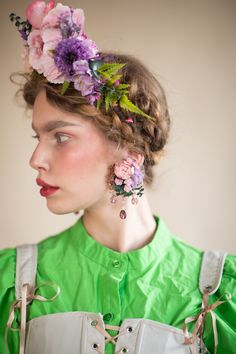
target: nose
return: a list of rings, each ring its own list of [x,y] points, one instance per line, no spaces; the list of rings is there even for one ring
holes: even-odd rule
[[[43,147],[39,142],[33,153],[29,161],[30,166],[34,169],[38,171],[41,170],[45,170],[45,171],[49,169],[48,155]]]

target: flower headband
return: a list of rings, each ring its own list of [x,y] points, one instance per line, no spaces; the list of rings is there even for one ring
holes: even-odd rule
[[[107,62],[100,56],[96,43],[87,37],[84,31],[84,13],[82,9],[75,9],[58,3],[55,7],[55,1],[51,0],[47,3],[40,0],[35,0],[27,6],[25,13],[28,20],[24,21],[13,13],[10,14],[10,20],[14,22],[25,44],[25,60],[31,70],[44,75],[49,83],[62,84],[61,94],[64,95],[72,82],[75,89],[79,91],[82,96],[86,97],[88,101],[91,105],[95,105],[98,109],[103,105],[107,111],[111,108],[118,106],[123,109],[151,120],[155,119],[142,111],[129,100],[128,95],[129,84],[121,82],[122,76],[119,72],[125,65],[124,63]],[[133,119],[129,117],[126,121],[133,124]]]

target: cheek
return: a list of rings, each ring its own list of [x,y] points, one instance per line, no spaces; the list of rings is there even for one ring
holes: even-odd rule
[[[55,162],[55,166],[57,166],[57,172],[71,179],[89,180],[94,179],[99,179],[104,178],[107,172],[108,166],[106,158],[104,158],[105,152],[99,149],[92,149],[85,151],[79,151],[72,148],[68,148],[63,151],[61,151]]]

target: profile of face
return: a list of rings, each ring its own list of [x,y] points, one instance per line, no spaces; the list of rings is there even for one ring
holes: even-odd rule
[[[46,196],[48,209],[56,214],[64,214],[74,212],[82,209],[86,209],[103,206],[108,203],[110,194],[107,183],[107,176],[110,168],[116,161],[125,157],[125,152],[116,148],[115,144],[108,141],[102,132],[95,126],[91,120],[76,114],[63,111],[53,105],[47,100],[45,90],[41,90],[36,98],[33,110],[32,126],[35,131],[38,142],[30,160],[31,167],[37,170],[37,178],[43,181],[50,186],[58,187],[53,193]]]

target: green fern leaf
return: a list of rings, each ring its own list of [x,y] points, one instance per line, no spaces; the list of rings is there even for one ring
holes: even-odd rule
[[[113,85],[115,81],[119,80],[120,79],[122,75],[118,74],[116,75],[115,75],[109,79],[108,84]]]
[[[118,87],[116,88],[120,90],[121,88],[121,90],[126,89],[130,87],[130,85],[128,84],[120,84],[117,86]]]
[[[118,71],[123,68],[125,64],[113,63],[105,63],[97,70],[100,74],[110,78],[117,74]]]
[[[145,117],[151,120],[155,121],[155,118],[152,117],[148,115],[141,110],[131,102],[127,96],[128,95],[124,95],[120,98],[119,102],[121,107],[122,108],[129,111]]]

